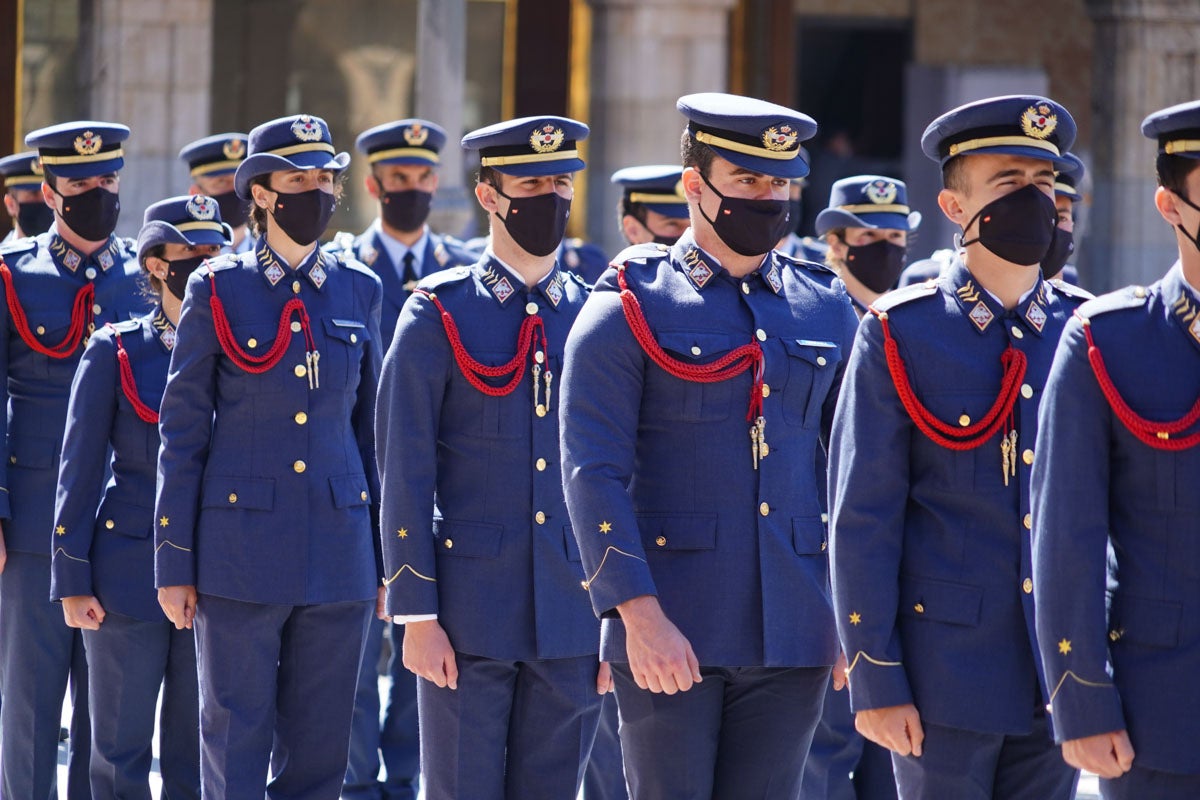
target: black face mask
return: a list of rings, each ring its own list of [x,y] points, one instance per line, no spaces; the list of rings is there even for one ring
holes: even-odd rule
[[[182,302],[189,276],[209,257],[205,256],[196,256],[196,257],[166,261],[168,265],[168,271],[165,281],[166,288],[178,299]]]
[[[1057,210],[1053,200],[1032,183],[1022,188],[996,199],[979,210],[963,229],[963,236],[978,219],[979,223],[977,238],[961,242],[963,247],[976,242],[1004,261],[1025,266],[1035,266],[1041,263],[1050,250],[1057,228]]]
[[[1074,249],[1073,234],[1061,228],[1056,228],[1053,241],[1047,254],[1041,262],[1043,276],[1047,278],[1053,277],[1058,274],[1068,261],[1073,253]]]
[[[247,223],[250,203],[238,197],[235,190],[211,196],[218,204],[221,220],[233,228],[237,228]]]
[[[336,199],[332,193],[317,189],[295,193],[278,193],[272,212],[273,217],[280,228],[292,241],[301,246],[307,246],[317,241],[325,231],[336,207]]]
[[[425,223],[429,214],[433,195],[429,192],[414,189],[394,192],[382,192],[381,186],[381,217],[390,227],[403,232],[411,232],[420,229]]]
[[[1200,226],[1198,226],[1196,235],[1189,233],[1181,224],[1176,226],[1183,234],[1189,240],[1200,250]],[[1182,195],[1177,195],[1184,203],[1195,210],[1200,211],[1200,207],[1195,204],[1187,198]]]
[[[735,252],[744,256],[754,256],[763,255],[772,250],[788,232],[790,223],[788,201],[782,200],[756,200],[726,196],[720,193],[707,178],[701,175],[702,179],[721,200],[715,220],[708,217],[700,206],[701,215],[710,223],[721,240]]]
[[[62,198],[63,206],[60,215],[68,228],[86,241],[98,242],[107,240],[115,229],[120,211],[119,194],[98,186],[77,195],[65,196],[54,190]]]
[[[905,265],[907,248],[885,240],[879,240],[867,245],[857,246],[849,246],[845,264],[850,273],[867,288],[880,295],[894,287]]]
[[[802,202],[800,198],[795,199],[789,199],[788,204],[790,220],[791,220],[789,231],[800,236],[800,226],[802,223]]]
[[[511,202],[506,216],[495,215],[501,220],[517,245],[534,257],[544,257],[554,252],[563,240],[572,202],[553,191],[529,197],[514,198],[495,187],[498,194]]]
[[[24,236],[36,236],[48,230],[54,221],[54,211],[39,198],[38,202],[18,203],[17,223]]]

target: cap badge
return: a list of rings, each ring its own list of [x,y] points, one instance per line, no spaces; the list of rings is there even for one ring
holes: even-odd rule
[[[787,124],[768,128],[762,135],[762,140],[765,148],[771,151],[780,152],[792,149],[798,138],[798,132],[791,126]]]
[[[231,139],[223,144],[222,151],[226,159],[233,160],[240,160],[244,159],[246,152],[245,143],[239,139]]]
[[[33,175],[40,176],[44,175],[43,167],[40,158],[35,157],[35,158],[31,160],[30,167],[31,172]]]
[[[309,115],[302,115],[295,120],[291,125],[291,129],[296,138],[300,141],[305,142],[312,142],[321,140],[322,136],[322,132],[320,127]]]
[[[882,180],[876,180],[868,183],[864,190],[867,197],[872,203],[881,205],[893,203],[897,196],[898,190],[896,184],[893,182]]]
[[[1039,104],[1035,106],[1031,106],[1024,111],[1021,117],[1021,126],[1024,133],[1029,137],[1041,140],[1048,138],[1057,127],[1057,116],[1051,111],[1051,107],[1047,104]]]
[[[564,139],[564,134],[561,128],[558,128],[551,124],[546,124],[534,130],[530,138],[530,144],[535,153],[550,153],[559,149]]]
[[[214,219],[217,211],[217,203],[212,199],[203,195],[194,195],[188,201],[186,205],[186,211],[194,220],[206,221]]]
[[[429,130],[419,123],[414,123],[403,130],[403,137],[406,143],[413,147],[420,147],[427,141]]]
[[[102,145],[102,138],[91,131],[86,131],[81,135],[76,137],[74,141],[74,149],[79,155],[88,156],[95,155],[100,149]]]

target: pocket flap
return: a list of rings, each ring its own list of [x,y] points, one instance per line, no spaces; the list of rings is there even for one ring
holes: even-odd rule
[[[972,627],[979,625],[982,602],[982,589],[974,586],[932,579],[901,576],[899,613],[906,616]]]
[[[503,526],[497,525],[441,519],[434,522],[434,535],[437,542],[437,549],[442,555],[460,557],[489,558],[493,559],[499,557],[503,534]]]
[[[793,546],[797,555],[817,555],[824,554],[827,550],[827,538],[826,527],[819,517],[792,518],[793,538]]]
[[[370,494],[365,475],[330,476],[329,481],[334,507],[338,509],[342,509],[353,506],[360,506],[370,504]]]
[[[730,351],[736,345],[728,333],[695,331],[665,331],[660,334],[658,341],[662,348],[691,360],[707,361],[714,357]]]
[[[353,320],[325,318],[323,322],[327,336],[351,344],[359,344],[370,338],[365,323]]]
[[[643,545],[647,552],[667,550],[711,550],[715,548],[717,529],[717,516],[713,514],[693,514],[661,515],[638,515],[637,519]]]
[[[48,469],[54,467],[60,452],[60,443],[54,439],[18,433],[9,436],[8,441],[10,466],[33,469]]]
[[[783,339],[785,349],[789,356],[800,359],[819,369],[836,365],[840,360],[840,346],[833,342],[819,340],[797,339]]]
[[[1111,628],[1122,632],[1119,641],[1126,639],[1152,647],[1173,648],[1178,645],[1183,605],[1122,594],[1114,596],[1111,617]]]
[[[212,476],[205,479],[203,489],[202,505],[206,508],[250,509],[268,511],[273,509],[274,479],[269,479],[229,476]]]
[[[148,538],[153,528],[154,509],[107,498],[101,505],[97,517],[98,523],[105,531],[133,538]]]

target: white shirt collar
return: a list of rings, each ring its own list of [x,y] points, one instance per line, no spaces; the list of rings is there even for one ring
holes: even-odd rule
[[[429,225],[423,227],[421,236],[410,248],[383,230],[380,220],[376,219],[373,224],[379,240],[400,277],[403,278],[403,261],[405,254],[411,251],[414,256],[413,266],[417,276],[423,276],[422,265],[429,238]]]

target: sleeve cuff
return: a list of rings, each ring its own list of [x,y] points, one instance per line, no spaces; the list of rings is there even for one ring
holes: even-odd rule
[[[914,702],[903,663],[872,658],[860,650],[850,658],[848,668],[851,707],[854,712],[905,705]]]

